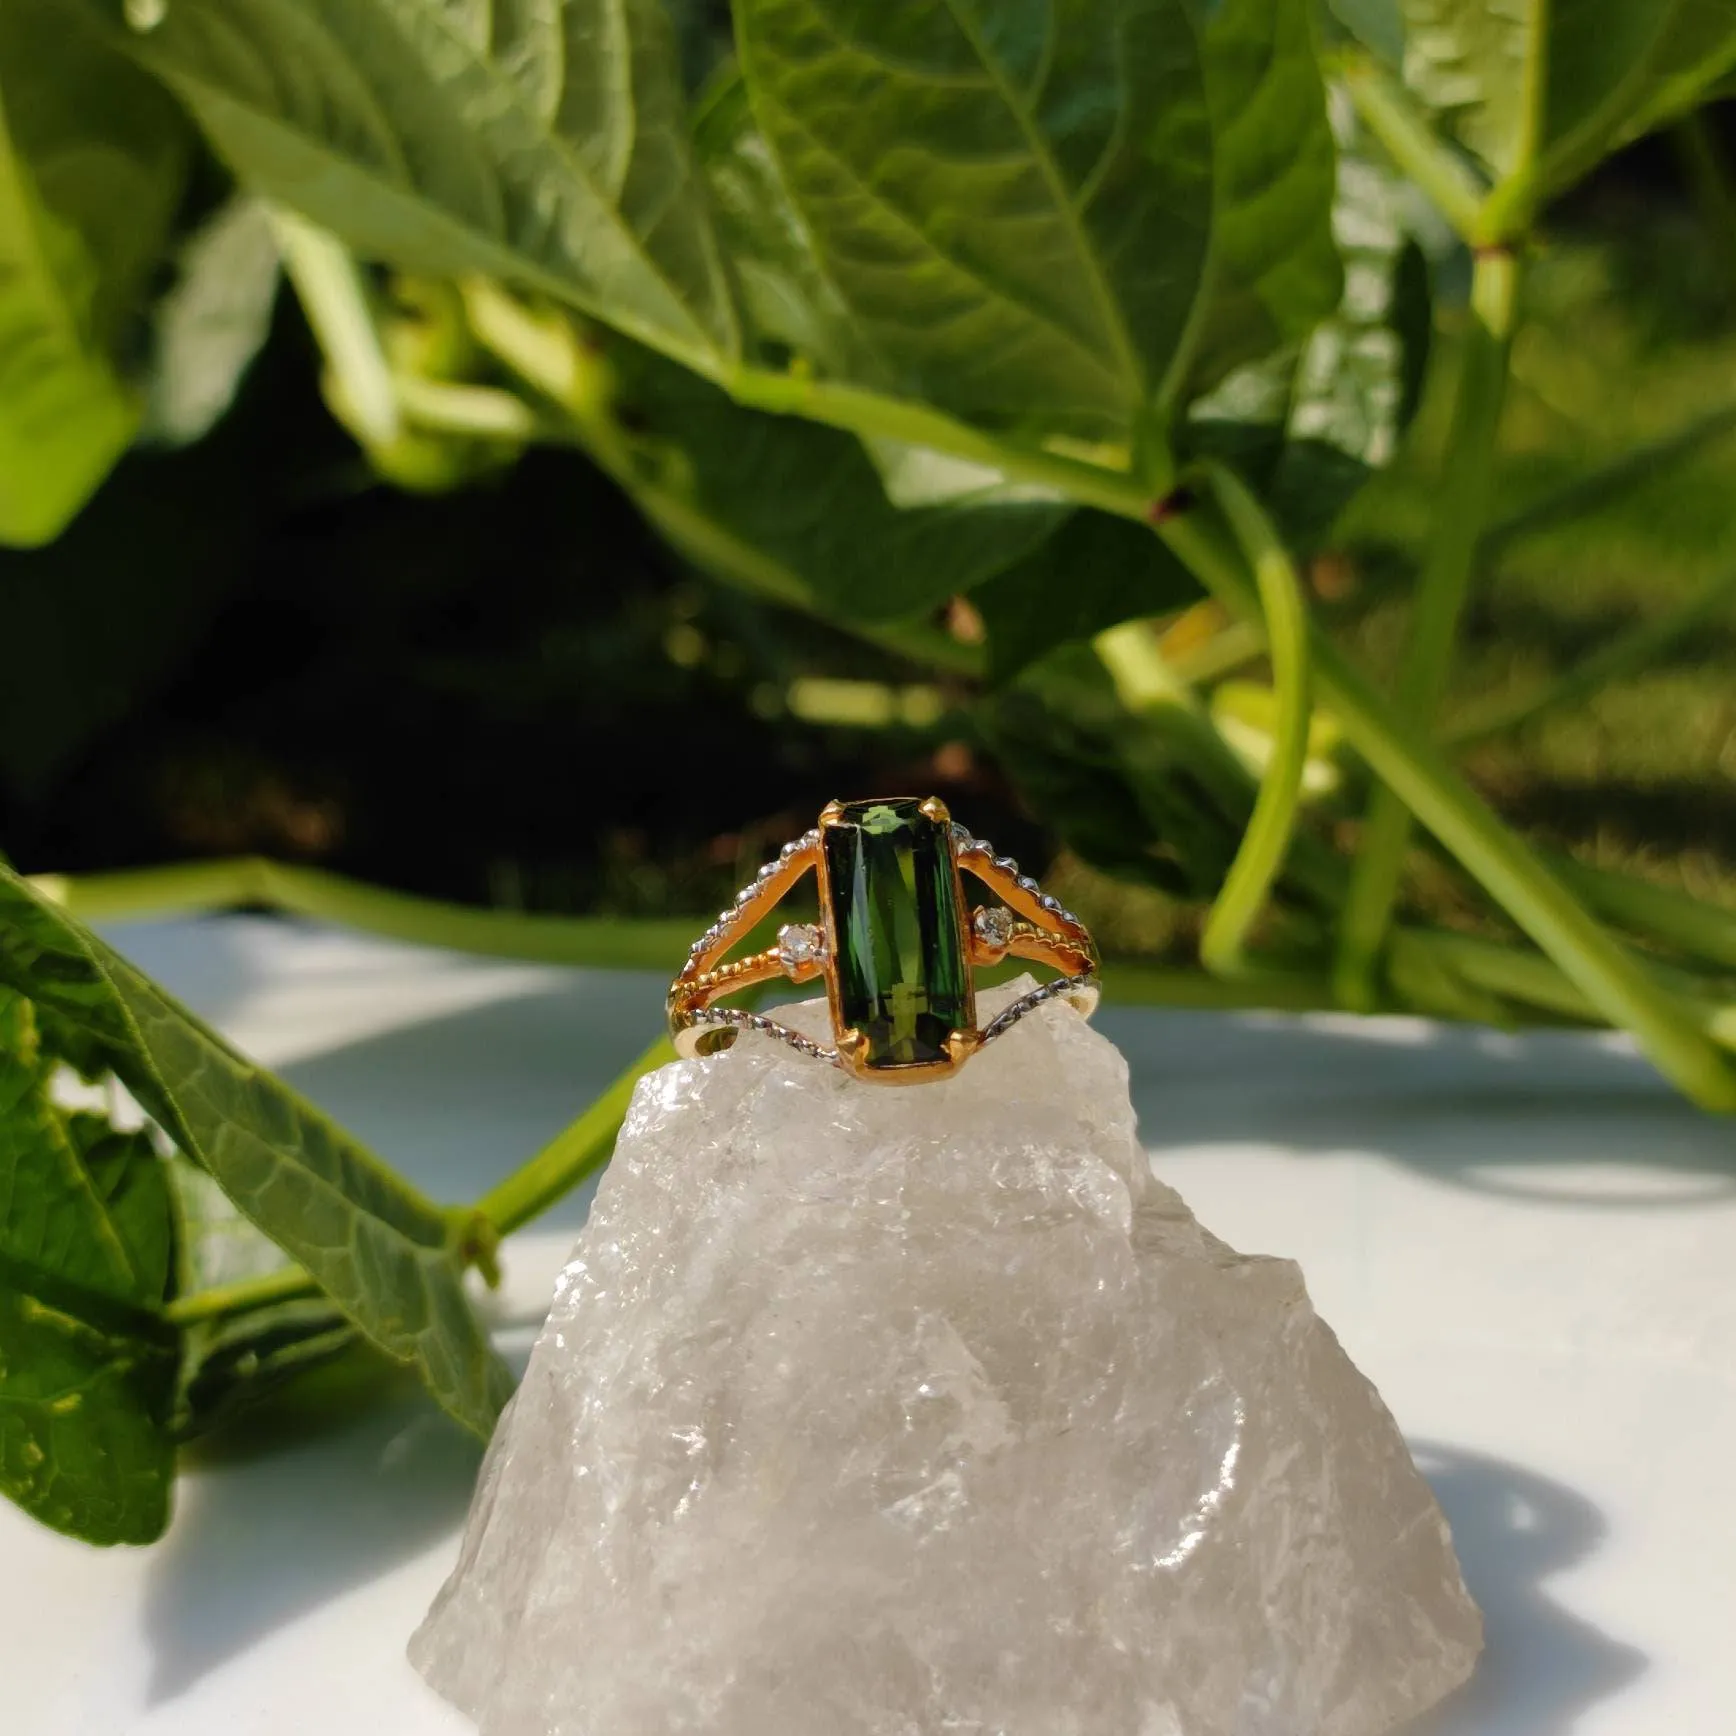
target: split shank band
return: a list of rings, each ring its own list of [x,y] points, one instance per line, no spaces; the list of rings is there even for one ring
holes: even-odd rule
[[[815,829],[786,845],[696,943],[668,995],[669,1025],[678,1053],[691,1057],[725,1049],[744,1028],[761,1031],[865,1081],[902,1084],[945,1078],[1040,1003],[1059,997],[1087,1017],[1097,1002],[1097,951],[1084,925],[1010,861],[951,821],[946,805],[933,797],[829,804]],[[835,1041],[830,1048],[764,1014],[717,1004],[724,996],[778,977],[801,984],[824,977]],[[1011,957],[1032,960],[1062,973],[1005,1008],[987,1026],[977,1026],[972,969]],[[817,873],[821,921],[784,925],[773,948],[730,960],[731,949],[760,924],[810,870]],[[967,874],[1000,901],[971,908],[964,891]]]

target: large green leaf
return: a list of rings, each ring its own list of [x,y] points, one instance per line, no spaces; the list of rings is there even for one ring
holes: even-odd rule
[[[1304,553],[1320,542],[1343,507],[1374,471],[1389,462],[1416,408],[1431,329],[1427,265],[1404,231],[1404,186],[1385,164],[1366,151],[1352,116],[1344,112],[1333,222],[1347,268],[1343,298],[1334,315],[1316,328],[1302,346],[1239,369],[1192,407],[1188,444],[1234,462],[1255,485],[1295,548]]]
[[[486,272],[542,287],[660,348],[701,362],[734,352],[737,339],[732,293],[689,153],[671,26],[658,0],[565,0],[561,5],[494,5],[482,0],[170,0],[149,30],[134,33],[135,52],[179,93],[244,182],[331,230],[363,254],[436,275]],[[124,0],[82,0],[124,30]]]
[[[1200,596],[1200,584],[1147,526],[1083,509],[1025,558],[980,586],[972,595],[987,630],[990,675],[997,683],[1009,680],[1059,646],[1086,639],[1122,621],[1159,615],[1181,607]]]
[[[736,0],[738,40],[755,112],[814,240],[825,274],[852,310],[880,372],[872,379],[969,417],[1121,440],[1137,435],[1177,380],[1204,268],[1212,216],[1211,131],[1195,24],[1182,0]]]
[[[117,369],[117,358],[136,299],[160,256],[183,187],[188,143],[186,127],[163,91],[52,0],[8,0],[0,9],[0,542],[34,546],[55,537],[98,485],[134,435],[139,407]]]
[[[620,360],[622,411],[638,437],[646,487],[641,502],[667,533],[704,565],[726,564],[760,573],[766,591],[830,617],[866,623],[917,618],[1020,558],[1058,526],[1068,509],[1044,493],[1011,491],[994,473],[933,492],[934,504],[895,505],[880,469],[855,436],[741,408],[707,382],[641,351]],[[906,484],[922,455],[905,453]]]
[[[167,1425],[176,1375],[175,1336],[159,1318],[171,1275],[173,1230],[165,1167],[143,1135],[115,1133],[96,1116],[63,1114],[49,1099],[47,1058],[41,1051],[30,1005],[19,995],[0,988],[0,1491],[47,1524],[97,1543],[150,1542],[166,1525],[174,1455]]]
[[[23,879],[0,867],[0,978],[99,1040],[114,1071],[181,1149],[217,1181],[241,1211],[308,1272],[344,1313],[388,1355],[414,1366],[431,1392],[459,1420],[485,1437],[510,1391],[510,1380],[463,1294],[464,1226],[404,1183],[293,1091],[241,1055],[97,938],[66,917]]]
[[[1213,130],[1215,189],[1209,301],[1191,374],[1196,386],[1216,381],[1234,367],[1300,340],[1339,304],[1344,277],[1333,235],[1335,149],[1308,0],[1227,0],[1213,12],[1205,33],[1204,63]]]
[[[753,335],[821,365],[828,373],[859,376],[873,371],[845,304],[823,270],[810,231],[788,195],[771,150],[754,119],[746,86],[733,68],[704,96],[695,123],[695,148],[710,189],[719,232],[736,274],[745,315]]]
[[[1736,9],[1720,0],[1402,0],[1405,76],[1410,85],[1499,176],[1517,175],[1540,196],[1556,191],[1585,174],[1605,153],[1699,102],[1736,64]]]

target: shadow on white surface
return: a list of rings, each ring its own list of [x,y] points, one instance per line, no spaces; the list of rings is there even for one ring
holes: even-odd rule
[[[643,978],[627,975],[601,995],[595,975],[354,1041],[283,1068],[283,1077],[434,1198],[452,1201],[472,1200],[522,1164],[587,1107],[656,1036],[662,1027],[661,989],[647,995]],[[539,1230],[575,1230],[587,1213],[591,1189],[569,1196],[537,1220]]]
[[[1595,1505],[1566,1485],[1506,1461],[1444,1445],[1416,1441],[1412,1449],[1449,1519],[1469,1588],[1485,1614],[1487,1646],[1475,1677],[1444,1708],[1413,1726],[1406,1736],[1570,1736],[1586,1709],[1629,1685],[1649,1666],[1643,1653],[1573,1615],[1551,1597],[1546,1581],[1588,1558],[1606,1534],[1605,1518]]]
[[[1516,1034],[1394,1020],[1371,1026],[1252,1017],[1209,1019],[1111,1008],[1098,1021],[1128,1056],[1142,1135],[1153,1149],[1265,1144],[1303,1155],[1367,1151],[1465,1189],[1551,1204],[1574,1203],[1613,1210],[1666,1209],[1736,1199],[1736,1159],[1726,1122],[1698,1111],[1679,1097],[1642,1058],[1615,1040],[1547,1030]],[[1587,1186],[1586,1168],[1610,1172]]]
[[[272,1454],[268,1464],[244,1459],[208,1469],[182,1489],[185,1510],[153,1559],[144,1590],[144,1629],[151,1656],[147,1704],[172,1702],[229,1661],[347,1592],[363,1587],[450,1536],[456,1543],[481,1457],[481,1447],[418,1397],[398,1399],[327,1434]],[[383,1647],[402,1646],[407,1634],[379,1636]]]

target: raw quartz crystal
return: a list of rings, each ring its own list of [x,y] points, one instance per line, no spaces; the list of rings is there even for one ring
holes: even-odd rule
[[[1481,1637],[1443,1519],[1379,1398],[1314,1312],[1294,1263],[1239,1254],[1209,1234],[1152,1171],[1137,1139],[1121,1054],[1061,1003],[1048,1003],[945,1082],[898,1089],[860,1082],[754,1034],[721,1056],[669,1065],[643,1081],[519,1392],[487,1458],[458,1565],[410,1649],[431,1684],[498,1736],[1377,1736],[1430,1705],[1470,1674]],[[816,1036],[829,1030],[823,1002],[791,1019]],[[1013,991],[982,996],[985,1020]]]

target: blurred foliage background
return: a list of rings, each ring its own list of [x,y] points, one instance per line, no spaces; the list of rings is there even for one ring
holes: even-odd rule
[[[694,573],[581,454],[541,450],[434,491],[379,474],[320,399],[320,356],[294,296],[280,287],[234,406],[191,446],[136,447],[61,539],[40,551],[0,551],[5,633],[19,647],[0,693],[0,839],[23,870],[79,872],[257,852],[440,898],[528,911],[679,915],[708,910],[832,795],[906,788],[943,792],[975,827],[1051,873],[1117,953],[1186,958],[1198,926],[1190,906],[1085,866],[1034,819],[988,738],[980,681],[946,676]],[[1722,164],[1736,156],[1736,103],[1621,153],[1551,212],[1531,273],[1501,430],[1497,504],[1445,709],[1448,730],[1487,722],[1736,563],[1736,221]],[[1475,784],[1518,826],[1590,860],[1736,905],[1736,595],[1659,656],[1514,730],[1491,733],[1462,761]],[[1355,499],[1306,574],[1318,613],[1369,668],[1391,666],[1439,478],[1455,362],[1449,269],[1422,410],[1397,461]],[[1169,650],[1217,687],[1227,730],[1264,676],[1208,602],[1161,623]],[[1412,903],[1448,926],[1486,927],[1494,920],[1425,868],[1411,888]],[[183,226],[192,233],[226,193],[220,170],[204,163]],[[1583,500],[1559,491],[1638,450],[1641,461]],[[934,623],[966,645],[980,630],[964,601]],[[709,54],[703,27],[689,25],[696,74]],[[1557,522],[1530,525],[1529,508],[1561,500]]]

